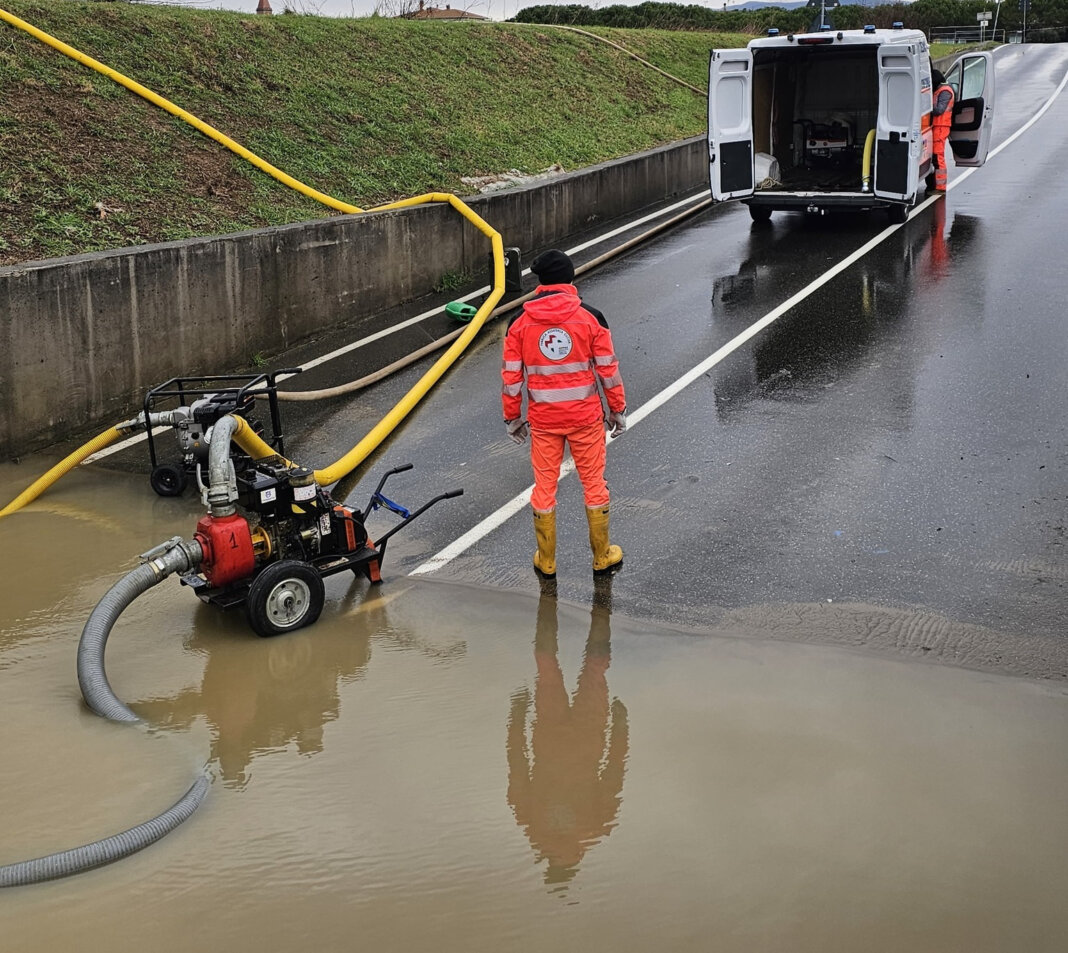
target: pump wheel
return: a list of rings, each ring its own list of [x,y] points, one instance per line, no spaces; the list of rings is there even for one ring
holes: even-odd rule
[[[765,223],[770,221],[772,214],[772,210],[764,206],[757,206],[750,204],[748,207],[751,218],[754,223]]]
[[[176,465],[163,463],[156,466],[150,473],[150,483],[154,491],[159,495],[165,497],[176,497],[182,494],[186,485],[186,474],[183,468]]]
[[[266,567],[253,579],[246,601],[246,612],[251,627],[260,637],[269,637],[289,632],[314,623],[320,616],[325,600],[325,589],[322,578],[312,566],[299,560],[281,560]]]

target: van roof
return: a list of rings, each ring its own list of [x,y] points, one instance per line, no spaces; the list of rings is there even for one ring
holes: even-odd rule
[[[855,29],[853,30],[828,30],[817,32],[806,32],[762,37],[750,41],[747,46],[752,49],[772,47],[805,46],[809,45],[819,47],[850,45],[910,44],[922,41],[926,50],[926,36],[921,30],[911,29],[881,29],[871,30]]]

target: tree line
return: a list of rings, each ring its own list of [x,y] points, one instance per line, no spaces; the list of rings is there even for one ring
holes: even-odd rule
[[[693,4],[646,2],[634,6],[616,5],[594,8],[578,4],[533,6],[522,9],[513,19],[517,22],[581,26],[711,31],[757,35],[774,26],[784,32],[808,30],[818,14],[818,5],[789,9],[767,7],[753,10],[733,9],[716,10]],[[928,32],[933,28],[955,26],[977,26],[977,13],[997,10],[993,0],[916,0],[911,3],[895,3],[873,6],[846,4],[829,9],[830,19],[836,29],[856,29],[870,23],[880,28],[889,28],[896,22]],[[1068,0],[1029,0],[1026,21],[1028,36],[1037,39],[1036,31],[1060,32],[1068,28]],[[1023,0],[1005,0],[998,16],[998,30],[1017,31],[1024,21]]]

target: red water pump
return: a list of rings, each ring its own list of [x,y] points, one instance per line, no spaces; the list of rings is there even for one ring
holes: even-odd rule
[[[278,458],[256,461],[236,475],[238,495],[236,512],[228,515],[206,515],[198,522],[195,537],[204,555],[197,570],[180,577],[202,601],[223,608],[244,605],[251,626],[261,637],[281,634],[315,623],[324,607],[325,593],[323,577],[348,570],[365,575],[371,583],[381,582],[380,568],[388,539],[437,502],[463,494],[462,488],[444,493],[412,512],[381,494],[388,477],[413,468],[411,463],[393,469],[384,474],[363,512],[335,502],[327,491],[316,484],[312,470],[295,467]],[[374,543],[366,532],[365,519],[380,506],[400,516],[401,520]]]

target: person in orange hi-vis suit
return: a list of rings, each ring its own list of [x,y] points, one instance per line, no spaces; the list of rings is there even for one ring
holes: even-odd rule
[[[503,415],[509,436],[521,445],[529,433],[535,484],[531,499],[537,547],[533,565],[541,576],[552,579],[556,573],[556,491],[565,445],[569,448],[582,483],[595,573],[609,573],[622,566],[623,551],[609,540],[609,492],[604,473],[606,461],[605,423],[614,438],[626,430],[626,399],[610,332],[602,313],[582,302],[574,285],[574,265],[565,253],[554,248],[537,257],[530,268],[540,281],[535,294],[509,326],[505,337],[502,372]],[[598,379],[609,407],[606,415],[598,389]],[[522,416],[523,391],[527,394],[527,419]]]
[[[933,152],[932,156],[934,169],[936,191],[946,192],[948,183],[948,170],[946,164],[946,142],[950,134],[955,96],[952,87],[947,84],[945,76],[939,70],[934,70],[932,76],[932,84],[934,88],[932,114]]]

